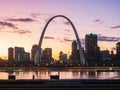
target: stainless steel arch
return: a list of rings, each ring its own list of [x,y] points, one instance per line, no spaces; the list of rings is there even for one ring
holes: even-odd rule
[[[63,15],[58,15],[54,16],[51,18],[49,20],[46,24],[43,30],[38,44],[38,48],[36,58],[36,63],[38,63],[40,59],[41,49],[41,47],[44,35],[47,27],[52,20],[57,17],[61,17],[66,19],[67,20],[68,20],[74,31],[78,45],[79,49],[79,53],[81,62],[81,65],[84,65],[85,64],[85,60],[83,52],[80,41],[77,31],[74,25],[71,21],[70,19]]]

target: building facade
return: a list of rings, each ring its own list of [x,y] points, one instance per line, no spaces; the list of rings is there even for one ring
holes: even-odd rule
[[[86,34],[85,39],[85,48],[87,52],[94,50],[95,47],[97,47],[97,35],[95,34],[90,33],[92,34]]]
[[[65,62],[67,62],[67,54],[65,54],[61,51],[60,50],[59,56],[59,60]]]
[[[31,59],[33,62],[36,58],[36,55],[38,47],[37,43],[36,45],[35,43],[32,47],[31,52]]]
[[[26,62],[26,63],[30,61],[30,53],[26,52],[25,53],[21,53],[19,56],[19,61],[22,62]]]
[[[25,53],[25,51],[23,47],[15,47],[15,52],[14,50],[15,57],[15,61],[20,61],[20,59],[21,61],[20,56]]]
[[[75,65],[79,65],[80,63],[80,59],[78,46],[76,41],[74,40],[72,43],[72,51],[70,59],[71,59],[71,64]]]
[[[117,58],[120,58],[120,42],[117,42],[116,45],[116,54]]]
[[[99,57],[97,57],[97,60],[96,60],[96,56],[99,56],[98,54],[100,54],[100,51],[98,45],[97,45],[97,35],[95,34],[90,33],[90,34],[86,34],[86,36],[85,36],[86,61],[89,65],[94,65],[98,61]],[[97,55],[96,55],[97,54]]]
[[[43,59],[45,63],[50,63],[52,59],[52,48],[45,48],[43,51]]]
[[[8,61],[13,61],[14,59],[14,49],[11,47],[9,47],[8,50]]]

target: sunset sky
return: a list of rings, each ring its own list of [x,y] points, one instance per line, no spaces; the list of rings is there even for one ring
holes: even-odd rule
[[[17,46],[26,48],[25,49],[25,51],[30,52],[33,44],[38,44],[41,33],[47,21],[52,17],[56,15],[64,15],[68,17],[74,24],[78,32],[83,48],[84,46],[84,42],[85,34],[93,33],[98,35],[98,46],[99,44],[101,50],[105,50],[107,49],[111,50],[115,50],[115,46],[118,41],[120,41],[120,0],[0,0],[0,57],[2,57],[7,56],[8,52],[8,48]],[[48,47],[53,48],[53,55],[55,59],[57,59],[59,54],[59,51],[63,51],[65,53],[70,54],[71,50],[71,46],[72,40],[75,40],[75,36],[71,26],[69,24],[65,19],[61,18],[56,18],[51,22],[46,31],[43,42],[42,47],[43,48]]]

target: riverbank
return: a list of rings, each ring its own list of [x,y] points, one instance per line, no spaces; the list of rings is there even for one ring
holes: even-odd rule
[[[25,69],[30,70],[28,69],[33,70],[45,70],[43,69],[47,70],[45,69],[50,70],[52,69],[53,70],[60,70],[64,69],[62,70],[67,69],[67,70],[70,69],[109,69],[107,70],[112,69],[116,69],[120,70],[120,67],[100,67],[96,66],[94,67],[0,67],[0,70],[7,69]]]

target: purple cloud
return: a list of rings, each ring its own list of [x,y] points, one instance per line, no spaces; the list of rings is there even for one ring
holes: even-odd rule
[[[54,39],[54,37],[46,36],[45,35],[44,39]]]
[[[27,30],[15,30],[13,31],[12,32],[12,33],[23,34],[33,33],[31,31]]]
[[[118,26],[112,26],[109,28],[114,29],[120,28],[120,25],[116,25]]]
[[[69,25],[71,24],[67,21],[66,22],[62,22],[64,23],[62,24]]]
[[[101,41],[114,42],[116,42],[120,40],[120,37],[112,37],[106,36],[98,35],[98,40]]]
[[[64,39],[64,41],[71,42],[73,42],[73,40],[68,39]]]
[[[14,24],[6,22],[0,21],[0,26],[6,26],[12,28],[17,29],[17,28]]]
[[[20,18],[16,19],[12,18],[8,18],[7,21],[11,21],[20,22],[31,22],[36,21],[30,18]]]
[[[68,32],[72,32],[68,29],[63,30],[65,31]]]
[[[103,24],[103,21],[100,19],[96,19],[92,21],[99,24]]]
[[[34,18],[36,18],[41,15],[38,13],[31,13],[30,16]]]
[[[96,20],[93,21],[95,22],[100,22],[101,20],[100,19],[96,19]]]
[[[11,33],[22,34],[26,34],[33,33],[31,31],[27,30],[18,30],[16,29],[14,30],[9,31],[5,30],[0,30],[0,32],[4,32]]]
[[[54,16],[54,14],[46,13],[30,13],[30,16],[34,18],[37,18],[41,16]]]
[[[46,19],[46,17],[44,20],[46,24],[50,19],[51,18]],[[57,24],[56,20],[54,20],[50,21],[54,24]]]

